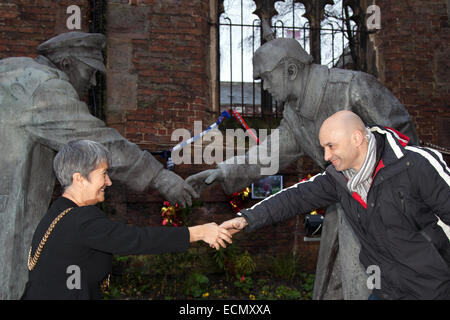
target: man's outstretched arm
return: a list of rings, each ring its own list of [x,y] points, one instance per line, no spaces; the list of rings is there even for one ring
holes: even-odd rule
[[[333,179],[325,172],[313,177],[306,181],[300,182],[273,195],[265,199],[248,209],[244,209],[238,213],[239,217],[222,222],[221,226],[227,229],[233,234],[245,229],[250,231],[288,219],[302,213],[306,213],[318,208],[322,208],[339,201]]]

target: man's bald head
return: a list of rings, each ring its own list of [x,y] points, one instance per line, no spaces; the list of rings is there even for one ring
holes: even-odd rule
[[[363,122],[359,116],[351,111],[347,110],[343,110],[338,112],[337,112],[325,120],[322,125],[321,130],[337,130],[345,132],[347,134],[351,134],[355,131],[358,131],[365,135],[365,126]]]
[[[368,141],[366,137],[366,129],[364,124],[360,117],[351,111],[343,110],[334,114],[325,120],[320,128],[319,137],[320,143],[325,152],[324,157],[326,161],[331,161],[338,171],[345,170],[351,168],[358,170],[364,161],[367,151]]]

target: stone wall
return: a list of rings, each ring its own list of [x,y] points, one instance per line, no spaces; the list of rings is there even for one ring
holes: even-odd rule
[[[43,0],[11,0],[0,2],[0,59],[8,57],[21,56],[35,57],[37,53],[36,48],[39,44],[60,33],[67,31],[66,20],[70,15],[66,13],[68,5],[78,5],[81,10],[81,25],[82,31],[88,31],[89,11],[89,0],[63,0],[59,1]]]
[[[171,132],[177,128],[192,129],[194,120],[207,121],[212,110],[208,63],[209,51],[209,1],[194,1],[184,2],[181,6],[179,1],[137,1],[132,4],[123,1],[113,0],[107,2],[107,35],[108,41],[107,58],[108,78],[107,123],[115,127],[132,141],[149,150],[166,149],[174,144],[170,140]]]
[[[417,0],[400,1],[378,0],[374,2],[381,8],[381,30],[371,36],[376,52],[376,61],[379,79],[400,100],[410,113],[416,125],[420,139],[424,141],[450,148],[450,50],[449,2],[445,0],[429,0],[425,1]]]

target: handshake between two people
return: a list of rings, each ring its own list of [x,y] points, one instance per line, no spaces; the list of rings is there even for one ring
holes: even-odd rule
[[[247,224],[246,220],[242,217],[238,217],[233,219],[228,220],[219,225],[213,222],[188,228],[190,235],[190,242],[195,242],[201,240],[209,244],[211,248],[215,248],[217,251],[221,247],[226,248],[226,243],[232,244],[232,236],[236,233],[242,230]]]

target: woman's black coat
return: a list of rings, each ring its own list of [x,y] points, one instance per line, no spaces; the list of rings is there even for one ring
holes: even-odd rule
[[[32,242],[32,257],[43,236],[54,219],[63,211],[68,208],[73,207],[56,225],[47,240],[35,268],[29,272],[29,279],[22,299],[99,299],[103,296],[99,284],[111,273],[112,265],[112,254],[126,255],[135,254],[149,254],[186,251],[189,246],[189,232],[187,227],[136,227],[112,221],[97,206],[87,206],[79,207],[69,199],[62,197],[54,202],[39,224],[34,234]]]

